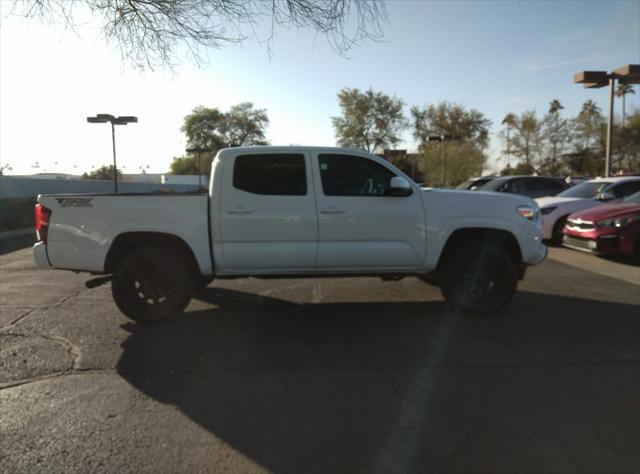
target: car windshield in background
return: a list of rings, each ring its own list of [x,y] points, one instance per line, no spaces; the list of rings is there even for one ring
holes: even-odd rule
[[[479,187],[478,190],[487,191],[493,191],[499,188],[507,179],[493,179],[487,183],[482,186]]]
[[[464,190],[476,190],[480,188],[490,181],[495,178],[485,178],[473,179],[473,178],[464,182],[456,187],[455,189]]]
[[[611,184],[610,182],[599,181],[595,182],[587,182],[579,184],[564,191],[556,195],[556,197],[581,198],[589,198],[593,197],[598,193],[602,191],[607,185]]]
[[[640,191],[637,192],[627,197],[623,200],[623,202],[628,203],[636,203],[640,204]]]
[[[455,189],[464,190],[469,189],[474,181],[473,179],[468,179],[470,180],[465,181],[456,187]]]

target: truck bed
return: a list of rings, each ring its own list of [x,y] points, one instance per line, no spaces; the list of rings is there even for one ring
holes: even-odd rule
[[[104,273],[107,253],[114,240],[123,233],[142,232],[164,233],[179,237],[191,248],[203,274],[212,274],[212,261],[209,240],[209,198],[207,194],[167,194],[163,193],[149,194],[62,194],[40,195],[37,202],[51,210],[46,257],[50,265],[58,268],[73,269]]]

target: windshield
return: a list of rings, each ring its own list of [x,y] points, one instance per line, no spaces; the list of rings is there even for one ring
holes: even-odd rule
[[[640,191],[637,192],[627,197],[623,200],[623,202],[628,203],[636,203],[640,204]]]
[[[586,198],[590,198],[593,197],[611,183],[603,181],[599,181],[595,182],[585,182],[570,188],[558,194],[556,197]]]

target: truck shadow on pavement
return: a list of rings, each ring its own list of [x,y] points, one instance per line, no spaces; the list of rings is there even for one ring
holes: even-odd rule
[[[606,416],[633,418],[631,411],[621,413],[617,401],[603,400],[583,385],[597,378],[590,374],[587,379],[558,376],[568,366],[638,360],[638,306],[520,291],[505,315],[482,319],[469,319],[448,315],[442,301],[417,302],[296,304],[281,299],[217,288],[207,288],[197,298],[217,307],[193,311],[169,323],[155,326],[125,325],[129,333],[117,370],[121,376],[145,395],[175,407],[244,457],[272,472],[439,472],[454,467],[475,471],[521,471],[531,455],[531,469],[543,468],[535,459],[546,459],[548,446],[566,443],[563,433],[579,418],[595,445],[569,446],[568,450],[603,452],[602,435],[611,436]],[[585,473],[598,467],[589,456],[584,456]],[[622,421],[619,438],[630,435]]]

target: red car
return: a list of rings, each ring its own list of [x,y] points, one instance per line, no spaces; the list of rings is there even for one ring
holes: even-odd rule
[[[618,203],[594,207],[570,215],[563,230],[563,245],[573,249],[588,251],[601,255],[612,256],[626,256],[640,259],[640,191]]]

